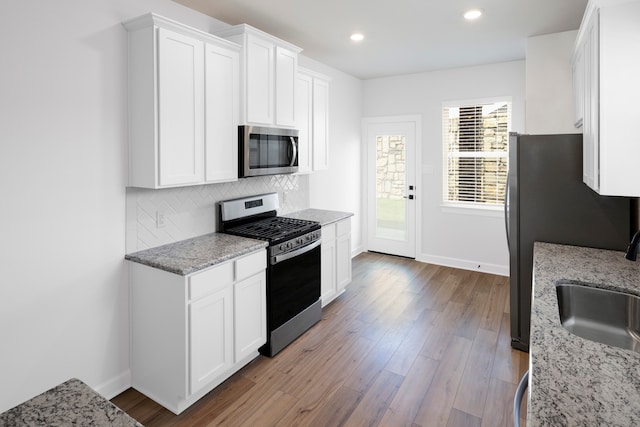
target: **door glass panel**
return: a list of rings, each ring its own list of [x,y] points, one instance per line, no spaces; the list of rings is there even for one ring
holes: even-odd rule
[[[406,204],[405,194],[406,184],[406,146],[405,135],[377,135],[376,140],[376,236],[382,238],[403,241],[407,239]]]

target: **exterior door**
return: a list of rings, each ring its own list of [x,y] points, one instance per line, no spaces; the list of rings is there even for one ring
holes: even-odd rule
[[[415,258],[416,250],[416,181],[415,175],[417,158],[416,147],[420,130],[420,116],[404,116],[402,117],[390,117],[364,119],[364,134],[366,138],[367,154],[368,210],[368,227],[367,240],[368,250],[413,258]]]

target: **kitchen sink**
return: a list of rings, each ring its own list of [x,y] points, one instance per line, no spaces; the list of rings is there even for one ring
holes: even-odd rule
[[[640,297],[617,291],[602,289],[571,282],[559,282],[556,286],[561,325],[570,332],[583,338],[609,345],[640,352]]]

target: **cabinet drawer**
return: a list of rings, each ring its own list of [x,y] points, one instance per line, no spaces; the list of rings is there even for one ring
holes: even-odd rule
[[[321,238],[325,241],[335,240],[336,236],[336,225],[337,224],[334,223],[323,226],[321,230]]]
[[[351,231],[351,226],[350,228],[351,223],[350,219],[346,219],[348,220],[343,220],[337,223],[337,236],[342,236],[350,233]]]
[[[227,262],[227,263],[217,266],[211,268],[195,274],[189,278],[189,299],[194,300],[209,294],[222,287],[227,286],[233,283],[233,262]]]
[[[235,280],[238,281],[242,280],[266,269],[266,265],[267,259],[265,251],[262,250],[238,259],[235,262]]]

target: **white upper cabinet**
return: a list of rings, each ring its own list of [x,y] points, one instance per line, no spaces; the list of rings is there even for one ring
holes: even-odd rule
[[[293,45],[245,24],[241,24],[215,34],[244,46],[241,61],[241,90],[242,96],[240,121],[244,124],[249,124],[284,127],[296,127],[295,115],[297,62],[297,57],[301,49]]]
[[[157,32],[158,60],[157,74],[158,82],[157,90],[158,96],[158,132],[157,139],[159,163],[158,185],[163,187],[184,184],[193,184],[203,180],[203,166],[202,157],[204,141],[204,83],[203,42],[170,30],[159,28]]]
[[[327,169],[329,164],[329,150],[328,127],[329,85],[327,79],[314,78],[313,87],[313,170],[320,170]]]
[[[313,161],[312,133],[313,127],[313,108],[312,104],[313,96],[313,78],[310,74],[305,73],[300,67],[297,78],[296,98],[297,120],[297,129],[299,130],[298,151],[299,173],[307,173],[312,171]]]
[[[205,119],[205,182],[210,183],[238,180],[238,137],[239,113],[239,51],[207,42],[205,53],[205,106],[206,110]]]
[[[297,127],[299,131],[299,149],[298,153],[299,163],[299,172],[304,173],[328,168],[329,156],[328,122],[329,118],[329,102],[328,104],[330,78],[316,72],[298,67],[296,97],[296,109]]]
[[[274,120],[274,107],[273,103],[274,93],[274,53],[275,47],[273,43],[258,37],[248,34],[246,39],[244,62],[246,66],[243,71],[245,75],[245,104],[243,109],[245,113],[245,119],[243,123],[273,124]],[[253,72],[247,70],[254,70]]]
[[[583,128],[583,181],[601,195],[640,197],[640,187],[637,178],[633,175],[640,153],[640,144],[636,139],[635,122],[640,115],[640,103],[636,102],[640,94],[640,56],[634,54],[640,45],[640,0],[590,0],[577,37],[572,63],[574,79],[575,125]]]
[[[296,127],[296,122],[295,111],[296,79],[298,66],[297,63],[297,53],[291,50],[281,47],[276,47],[276,75],[275,91],[276,113],[276,124],[282,126]]]
[[[240,47],[228,41],[153,14],[148,14],[124,23],[129,35],[129,186],[150,188],[162,188],[237,180],[237,127],[239,123],[239,63]]]

